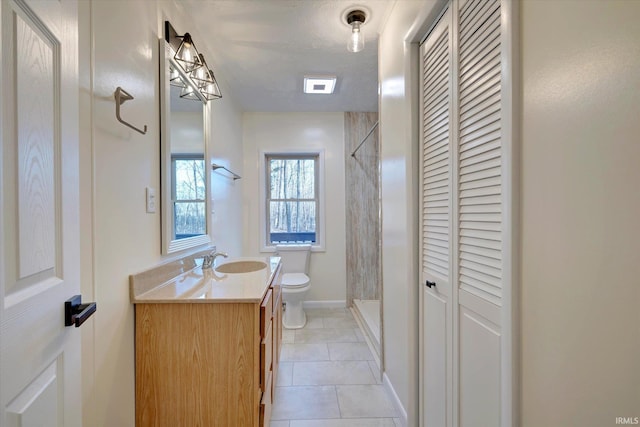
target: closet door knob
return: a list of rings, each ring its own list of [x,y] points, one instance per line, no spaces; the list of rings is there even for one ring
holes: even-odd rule
[[[426,280],[426,281],[425,285],[430,288],[435,287],[436,285],[436,283],[432,281]]]

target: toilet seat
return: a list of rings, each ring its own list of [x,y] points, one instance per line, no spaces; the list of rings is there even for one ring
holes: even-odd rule
[[[310,282],[310,278],[306,274],[302,273],[285,273],[283,275],[281,284],[283,288],[299,288],[307,286]]]

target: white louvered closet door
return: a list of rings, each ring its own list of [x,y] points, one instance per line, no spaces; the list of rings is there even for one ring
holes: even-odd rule
[[[422,77],[421,98],[422,127],[421,148],[422,161],[421,204],[422,213],[421,280],[423,287],[422,301],[423,311],[423,348],[422,357],[423,375],[427,380],[422,383],[422,398],[424,409],[424,425],[448,427],[452,426],[452,411],[453,371],[451,361],[453,356],[452,249],[452,210],[453,206],[452,191],[453,172],[452,167],[452,151],[453,143],[451,126],[453,85],[452,68],[451,11],[447,11],[421,47],[421,73]]]
[[[424,427],[512,426],[512,368],[510,264],[510,197],[505,190],[511,178],[508,150],[505,156],[505,136],[510,130],[510,104],[505,102],[505,76],[511,82],[504,62],[505,23],[502,19],[504,4],[501,0],[453,0],[445,14],[421,47],[422,59],[422,206],[422,341],[422,419]]]
[[[503,214],[501,64],[501,0],[466,0],[459,3],[458,54],[458,97],[459,101],[458,168],[458,252],[457,256],[458,274],[459,410],[459,426],[501,426],[501,351],[502,341],[501,314],[503,278]]]

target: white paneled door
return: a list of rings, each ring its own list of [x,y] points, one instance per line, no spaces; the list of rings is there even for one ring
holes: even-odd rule
[[[78,106],[77,3],[66,0],[1,0],[0,8],[2,40],[0,62],[1,102],[0,106],[2,183],[0,196],[2,232],[2,245],[0,249],[0,376],[0,425],[10,427],[81,426],[80,331],[74,327],[65,327],[64,302],[80,292],[78,210]]]
[[[452,240],[453,192],[452,151],[452,56],[451,13],[448,9],[421,48],[421,67],[422,73],[421,98],[422,132],[421,150],[423,170],[421,186],[422,202],[422,220],[421,281],[424,285],[422,300],[424,314],[422,327],[424,339],[422,356],[423,376],[430,379],[423,382],[422,396],[424,411],[424,425],[450,427],[452,423],[453,370],[450,361],[453,357],[452,264],[453,249]]]
[[[508,426],[516,424],[514,413],[513,316],[512,243],[512,206],[511,109],[510,2],[505,0],[453,0],[421,47],[421,132],[421,229],[422,345],[422,422],[425,427]]]

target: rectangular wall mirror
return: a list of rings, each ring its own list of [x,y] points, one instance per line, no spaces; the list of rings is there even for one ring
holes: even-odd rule
[[[160,40],[161,126],[161,186],[162,254],[168,254],[210,243],[209,186],[210,177],[207,151],[209,106],[200,93],[189,86],[186,74],[174,59],[174,49],[164,40]]]

